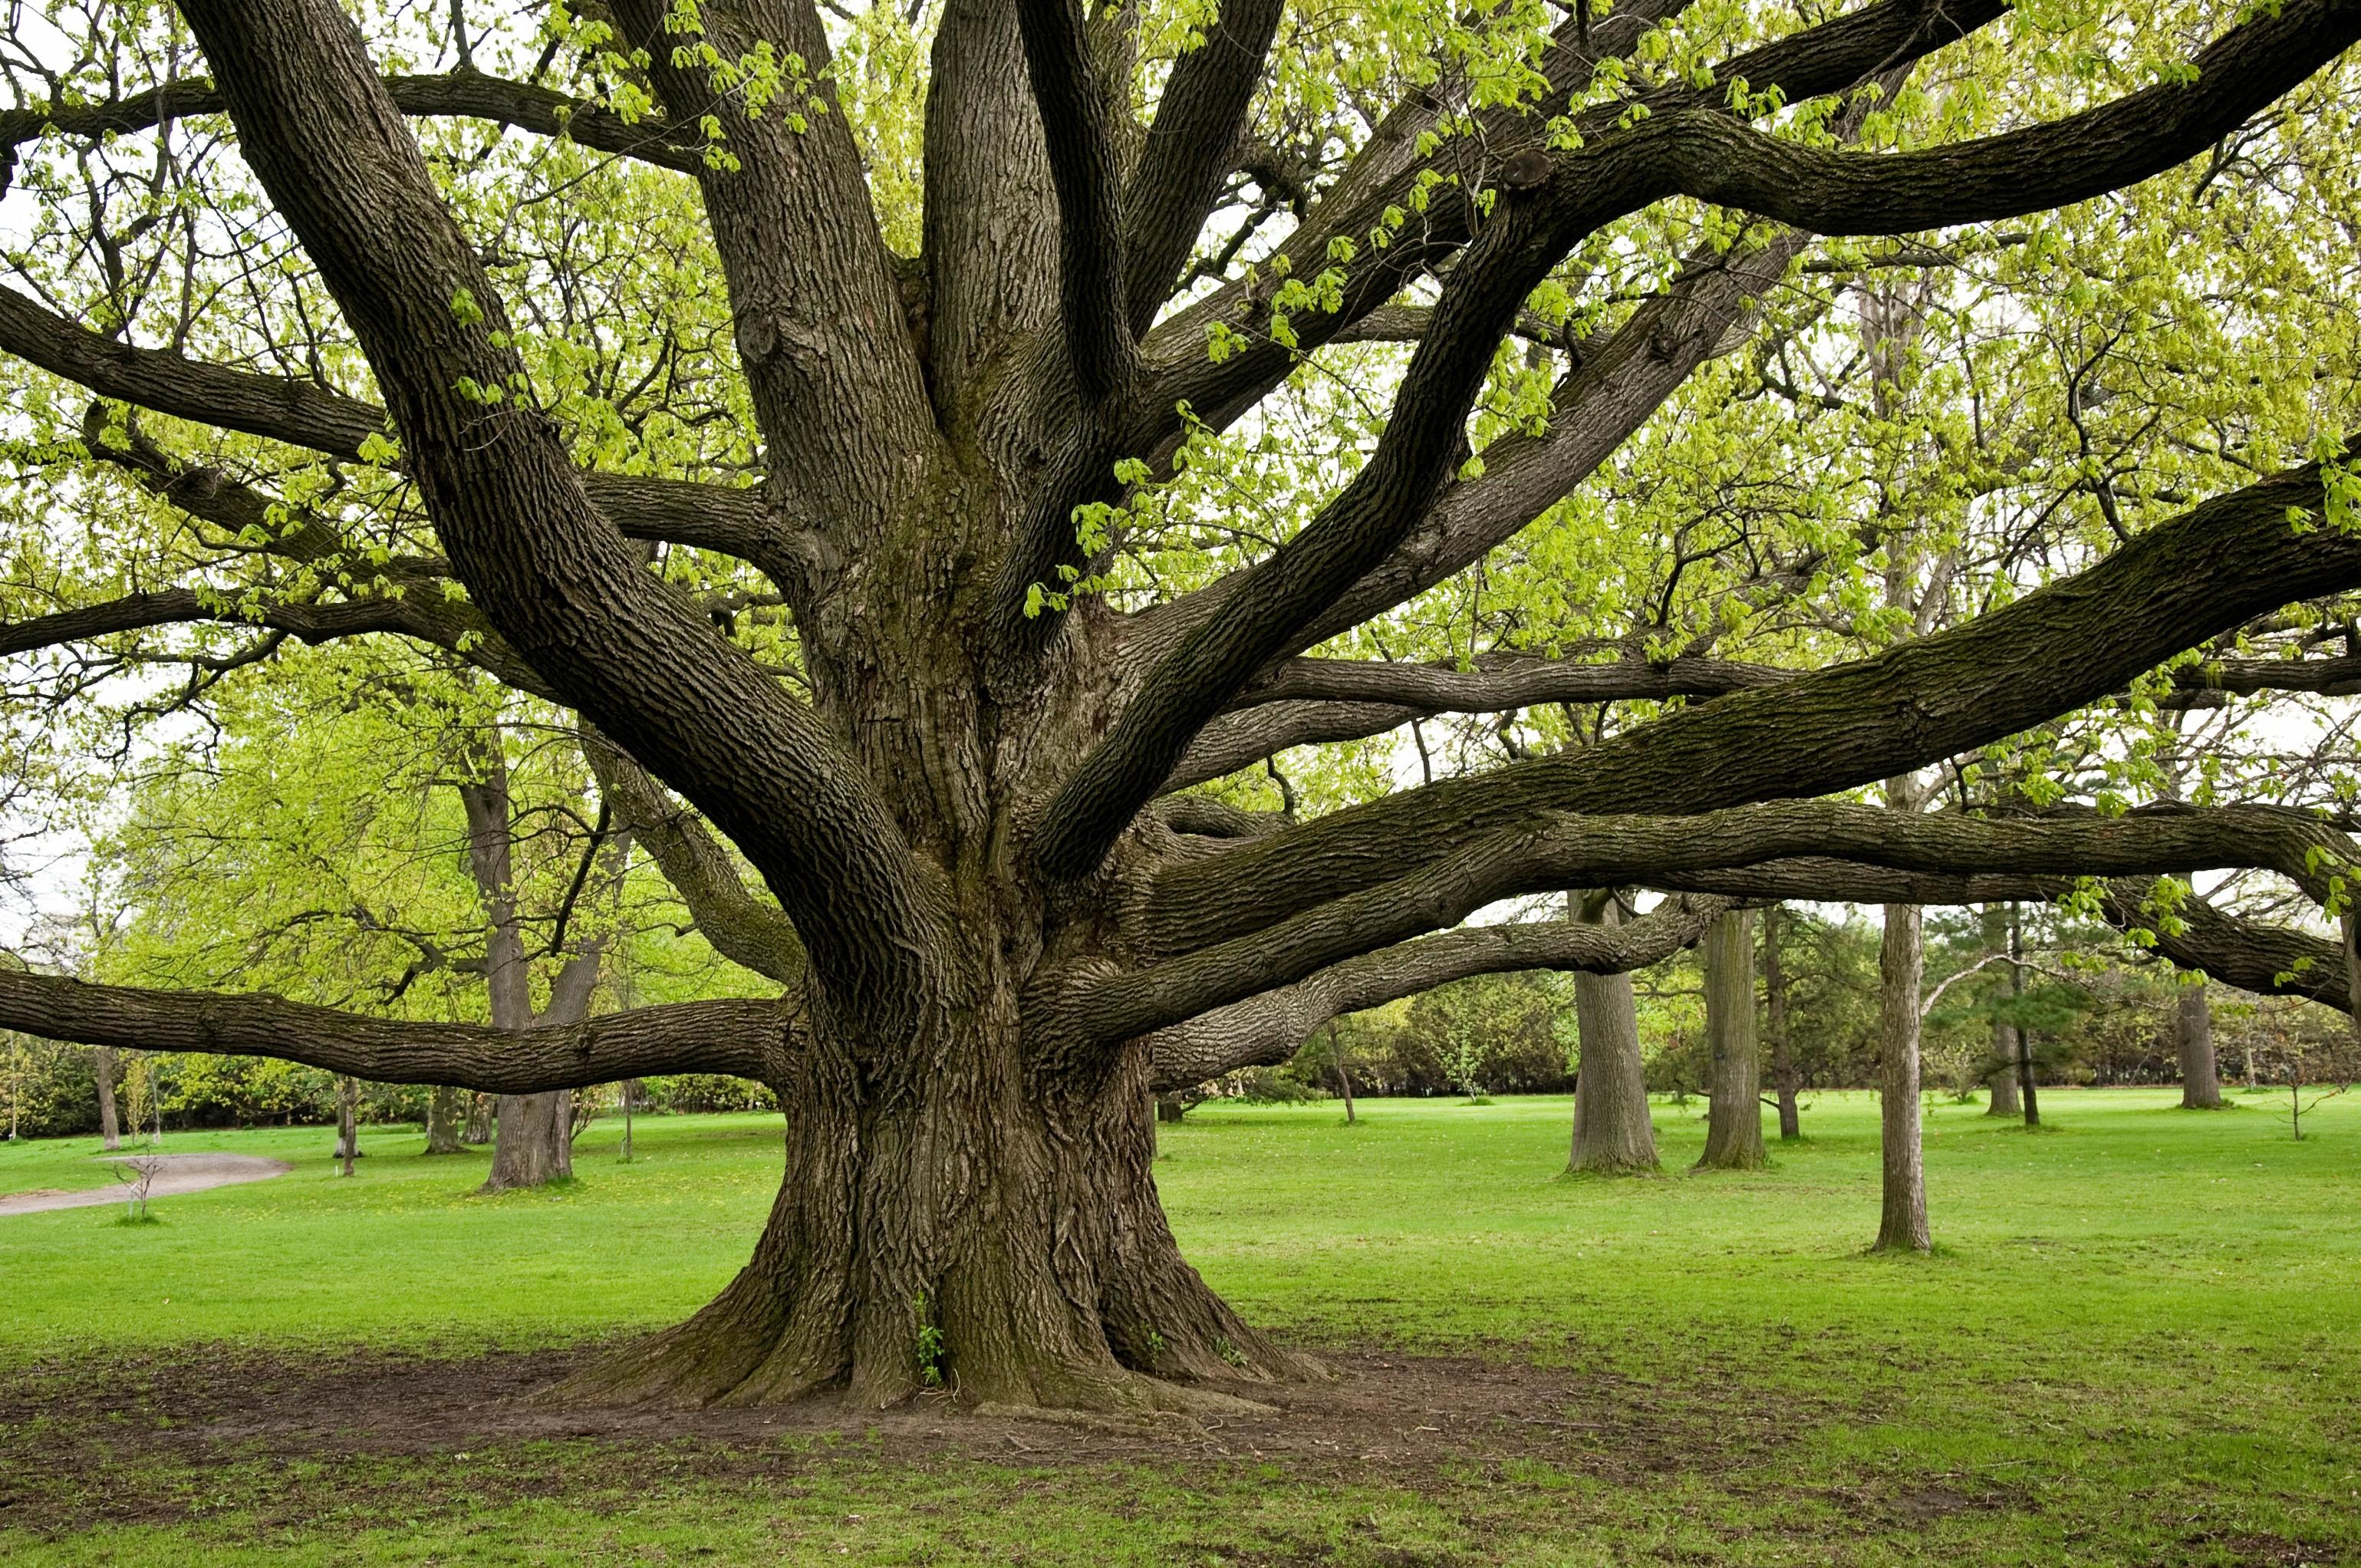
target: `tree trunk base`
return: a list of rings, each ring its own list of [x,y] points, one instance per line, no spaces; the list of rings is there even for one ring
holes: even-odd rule
[[[985,1074],[961,1091],[912,1103],[845,1093],[834,1062],[810,1058],[820,1080],[790,1091],[785,1179],[752,1260],[724,1291],[690,1321],[601,1358],[545,1394],[560,1403],[755,1406],[827,1396],[874,1409],[939,1392],[972,1409],[1071,1412],[1126,1420],[1242,1411],[1229,1387],[1324,1378],[1326,1369],[1246,1325],[1180,1255],[1154,1189],[1154,1135],[1145,1049],[1131,1049],[1105,1069],[1044,1086]]]

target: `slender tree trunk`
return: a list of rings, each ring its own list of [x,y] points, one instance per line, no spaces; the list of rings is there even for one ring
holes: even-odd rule
[[[624,1124],[620,1158],[626,1163],[633,1158],[633,1118],[636,1100],[642,1091],[641,1080],[631,1079],[623,1081],[620,1091]]]
[[[1995,1066],[1987,1077],[1988,1099],[1986,1115],[2014,1118],[2020,1114],[2018,1086],[2018,1052],[2020,1044],[2015,1024],[1995,1008],[1992,1018],[1991,1056]],[[2004,906],[1989,904],[1982,908],[1982,916],[1983,942],[1993,953],[2007,953],[2007,915]]]
[[[1987,1116],[2015,1118],[2021,1113],[2019,1086],[2021,1040],[2016,1027],[2004,1019],[1995,1016],[1992,1027],[1992,1054],[1999,1065],[1988,1080],[1989,1094]]]
[[[492,1142],[494,1127],[493,1114],[495,1097],[482,1092],[474,1092],[467,1095],[467,1113],[462,1131],[462,1142],[468,1146],[481,1146]]]
[[[2220,1109],[2222,1103],[2208,990],[2203,981],[2177,987],[2175,1018],[2177,1045],[2183,1088],[2182,1107],[2193,1109]]]
[[[1603,975],[1576,972],[1575,977],[1578,1047],[1576,1102],[1568,1170],[1614,1175],[1657,1171],[1660,1164],[1647,1098],[1631,979],[1628,973]],[[1598,916],[1610,925],[1615,920],[1616,905],[1609,897]]]
[[[1766,1019],[1772,1050],[1774,1090],[1777,1098],[1781,1141],[1789,1142],[1800,1139],[1798,1098],[1799,1078],[1793,1057],[1786,981],[1780,940],[1785,919],[1784,906],[1774,904],[1764,909],[1763,947]]]
[[[116,1066],[115,1052],[111,1047],[100,1047],[93,1051],[103,1146],[110,1153],[120,1149],[120,1129],[115,1083]]]
[[[337,1157],[341,1160],[341,1175],[349,1179],[354,1173],[355,1161],[357,1157],[357,1080],[348,1075],[339,1079]]]
[[[1920,995],[1923,963],[1921,911],[1915,905],[1886,905],[1880,956],[1882,1216],[1874,1250],[1925,1253],[1932,1250],[1925,1197],[1920,1099]]]
[[[453,1155],[462,1152],[458,1110],[463,1091],[446,1086],[436,1086],[430,1091],[426,1113],[424,1154],[430,1156]]]
[[[2031,1040],[2020,1023],[2015,1029],[2019,1093],[2025,1124],[2030,1127],[2040,1125]],[[2009,905],[2007,940],[2011,962],[2007,965],[2012,1001],[2021,1004],[2025,988],[2023,965],[2023,938],[2021,911],[2017,905]]]
[[[1708,927],[1703,947],[1711,1097],[1707,1144],[1697,1168],[1758,1168],[1767,1162],[1762,1133],[1759,1049],[1756,1033],[1751,915],[1739,910],[1719,917]]]
[[[1332,1056],[1345,1104],[1347,1124],[1353,1124],[1356,1120],[1354,1098],[1348,1066],[1341,1047],[1336,1039],[1335,1026],[1332,1020],[1328,1029]]]
[[[476,775],[458,787],[469,826],[469,861],[484,905],[487,923],[486,974],[493,1025],[503,1029],[522,1030],[535,1026],[530,976],[514,894],[511,797],[499,731],[481,740],[470,760]],[[560,1091],[527,1096],[500,1095],[494,1108],[494,1157],[482,1190],[488,1193],[536,1185],[571,1175],[571,1092]]]

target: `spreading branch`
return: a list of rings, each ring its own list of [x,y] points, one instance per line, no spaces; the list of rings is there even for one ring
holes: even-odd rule
[[[1186,951],[1347,894],[1545,812],[1703,811],[1776,795],[1813,796],[1861,786],[1992,743],[2111,693],[2164,661],[2283,604],[2361,586],[2361,543],[2333,530],[2296,531],[2288,516],[2323,506],[2321,473],[2309,465],[2207,502],[2138,536],[2091,568],[1957,628],[1862,660],[1694,706],[1602,744],[1393,795],[1235,848],[1213,865],[1178,864],[1158,877],[1147,921],[1167,950]]]
[[[676,170],[694,171],[703,166],[705,152],[697,140],[659,119],[628,122],[605,106],[547,88],[463,69],[447,74],[391,76],[384,82],[389,97],[404,113],[418,117],[462,117],[484,120]],[[0,111],[0,148],[10,150],[49,133],[92,139],[141,133],[171,119],[224,113],[225,102],[211,82],[199,79],[165,83],[110,101],[80,104],[59,104]]]
[[[723,1073],[781,1086],[791,1077],[803,1025],[785,1003],[761,1001],[697,1002],[631,1010],[567,1025],[517,1030],[380,1019],[259,994],[154,990],[96,984],[17,970],[0,970],[0,1025],[69,1042],[126,1048],[270,1057],[377,1081],[450,1085],[494,1093],[527,1094],[683,1071]]]
[[[1730,905],[1723,899],[1676,900],[1627,926],[1612,927],[1567,921],[1478,927],[1431,937],[1345,960],[1288,987],[1209,1012],[1146,1036],[1153,1062],[1152,1085],[1159,1092],[1185,1088],[1239,1068],[1283,1062],[1314,1031],[1335,1017],[1478,974],[1540,969],[1603,974],[1626,972],[1653,964],[1700,939],[1708,925]]]
[[[2026,876],[2134,875],[2245,867],[2274,869],[2324,901],[2328,872],[2354,858],[2343,838],[2301,813],[2257,807],[2142,811],[2114,818],[1977,819],[1951,814],[1912,816],[1830,801],[1796,801],[1742,806],[1686,817],[1580,817],[1547,813],[1519,828],[1493,831],[1434,862],[1248,935],[1235,936],[1148,969],[1064,992],[1050,1004],[1060,1025],[1110,1038],[1143,1033],[1296,980],[1344,959],[1455,924],[1486,904],[1506,897],[1574,888],[1648,884],[1672,875],[1811,856],[1941,876],[1975,871]],[[1257,851],[1259,839],[1213,858],[1216,871]]]
[[[371,68],[356,27],[331,0],[185,0],[182,9],[214,68],[247,159],[317,266],[375,368],[452,567],[499,630],[570,706],[688,796],[756,862],[807,939],[819,981],[843,1012],[890,1037],[931,992],[920,962],[940,928],[939,909],[874,790],[815,716],[651,576],[586,493],[560,435],[542,413],[490,391],[524,384],[501,299],[439,196],[415,142]]]

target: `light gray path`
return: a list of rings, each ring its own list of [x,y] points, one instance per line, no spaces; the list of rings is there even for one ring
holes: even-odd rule
[[[278,1159],[227,1153],[187,1153],[108,1157],[115,1163],[128,1165],[134,1160],[153,1162],[154,1175],[147,1194],[152,1199],[267,1179],[289,1173],[294,1168]],[[132,1182],[121,1181],[106,1187],[72,1191],[46,1190],[0,1196],[0,1216],[128,1201]]]

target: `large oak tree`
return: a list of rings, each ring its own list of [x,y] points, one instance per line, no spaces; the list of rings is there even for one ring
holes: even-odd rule
[[[189,124],[233,141],[253,199],[164,213],[197,255],[242,258],[155,343],[23,290],[0,291],[0,349],[97,397],[63,494],[81,505],[118,485],[185,519],[205,544],[189,582],[133,581],[0,626],[0,652],[27,653],[207,622],[260,641],[191,660],[192,683],[230,678],[286,640],[390,635],[431,645],[575,718],[601,784],[719,948],[786,993],[644,1008],[532,1031],[392,1021],[236,992],[163,992],[0,972],[0,1025],[100,1044],[272,1054],[369,1077],[528,1094],[664,1071],[733,1071],[773,1085],[787,1113],[786,1178],[749,1265],[703,1312],[578,1376],[580,1397],[760,1401],[836,1388],[890,1402],[940,1376],[975,1401],[1116,1409],[1192,1409],[1197,1380],[1310,1370],[1237,1317],[1180,1256],[1153,1189],[1149,1091],[1284,1052],[1336,1013],[1502,968],[1627,970],[1693,940],[1731,899],[1836,895],[1898,903],[2035,896],[2104,876],[2132,920],[2155,873],[2258,866],[2331,899],[2344,842],[2312,817],[2247,806],[2075,815],[1888,812],[1831,798],[2041,727],[2282,606],[2361,588],[2361,542],[2338,526],[2346,445],[2178,502],[2078,574],[1870,658],[1784,668],[1619,645],[1479,663],[1308,656],[1481,564],[1585,485],[1811,256],[1817,237],[1912,236],[2082,203],[2250,139],[2361,35],[2357,0],[2279,0],[2138,43],[2171,68],[2059,113],[1897,149],[1872,121],[1910,71],[2018,25],[1996,0],[1881,0],[1796,30],[1741,5],[1683,36],[1681,0],[1436,17],[1422,41],[1381,38],[1379,70],[1268,0],[1192,17],[1047,0],[948,0],[927,53],[885,69],[915,106],[900,152],[830,55],[901,37],[789,0],[620,0],[560,16],[516,81],[481,71],[457,5],[458,70],[417,74],[331,0],[181,0],[178,30],[0,128],[82,147]],[[1188,792],[1295,745],[1381,735],[1425,716],[1621,700],[1664,703],[1655,721],[1306,817]],[[1137,564],[1221,519],[1150,504],[1224,433],[1288,428],[1271,410],[1326,349],[1353,342],[1415,345],[1364,386],[1366,449],[1306,451],[1295,517],[1191,582],[1143,580]],[[1567,259],[1679,235],[1697,245],[1651,298],[1566,332]],[[598,157],[504,203],[432,128],[456,116]],[[1501,897],[1641,884],[1694,894],[1630,924],[1454,927]],[[2253,979],[2301,940],[2203,912],[2162,938]],[[599,299],[563,266],[567,203],[608,200]],[[302,455],[271,489],[187,433],[203,428]],[[613,160],[697,201],[694,238],[647,186],[602,185]],[[1280,95],[1317,123],[1291,152],[1257,118]],[[1539,369],[1543,395],[1504,422],[1499,387]],[[93,223],[111,278],[144,236]],[[2259,687],[2334,679],[2311,666],[2244,672]]]

